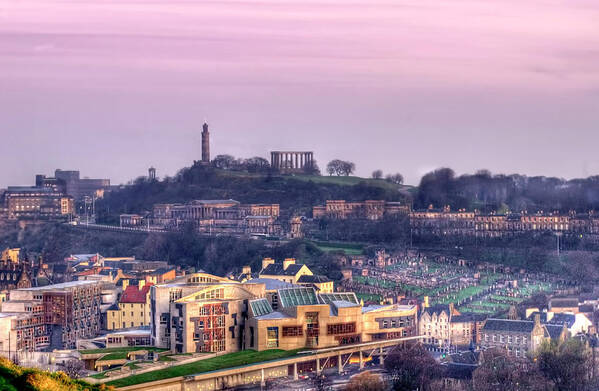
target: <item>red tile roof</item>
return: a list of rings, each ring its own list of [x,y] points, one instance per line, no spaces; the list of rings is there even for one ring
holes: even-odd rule
[[[152,284],[146,284],[141,290],[136,286],[128,286],[123,293],[120,300],[120,303],[146,303],[146,298]]]

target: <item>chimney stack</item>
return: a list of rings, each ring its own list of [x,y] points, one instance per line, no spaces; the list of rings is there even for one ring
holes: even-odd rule
[[[283,269],[286,270],[287,270],[288,266],[296,263],[295,259],[293,258],[288,258],[284,260],[283,265]]]
[[[264,258],[262,261],[262,270],[266,269],[267,266],[275,263],[275,260],[271,258]]]

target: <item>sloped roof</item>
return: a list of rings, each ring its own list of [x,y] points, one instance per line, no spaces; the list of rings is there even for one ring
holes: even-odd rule
[[[328,277],[320,275],[303,275],[297,280],[299,284],[300,283],[323,283],[332,281],[328,278]]]
[[[278,290],[278,294],[280,302],[283,307],[292,307],[300,305],[312,305],[319,304],[316,294],[315,290],[312,288],[303,287],[294,288],[282,289]]]
[[[162,275],[167,273],[175,269],[174,267],[168,267],[166,268],[160,268],[153,271],[148,274],[150,275]]]
[[[563,330],[563,324],[562,326],[554,324],[546,324],[545,327],[548,333],[550,338],[555,340],[560,338],[561,334]]]
[[[246,281],[242,284],[248,284],[261,283],[265,284],[265,289],[268,291],[296,287],[296,285],[276,279],[270,278],[256,278]]]
[[[288,265],[287,269],[283,269],[283,264],[279,263],[270,264],[260,272],[260,275],[276,275],[291,276],[295,276],[299,272],[303,265],[304,264],[292,264]]]
[[[532,321],[517,320],[497,319],[488,319],[485,324],[483,328],[484,331],[505,331],[512,332],[531,333],[534,328],[535,323]]]
[[[556,298],[551,300],[550,301],[550,307],[562,308],[577,307],[578,307],[578,298]]]
[[[252,312],[255,317],[259,317],[273,312],[273,309],[267,299],[261,298],[262,299],[252,300],[249,303],[252,310]]]
[[[532,312],[528,318],[533,321],[536,314],[540,315],[540,319],[541,323],[555,325],[563,326],[564,322],[568,328],[572,327],[576,321],[576,317],[574,314],[560,313],[554,313],[551,319],[547,320],[548,317],[546,312]]]
[[[452,323],[473,322],[479,322],[484,321],[487,317],[483,314],[463,313],[460,315],[454,315],[450,318]]]
[[[128,286],[123,293],[120,300],[120,303],[146,303],[146,296],[150,289],[151,284],[146,284],[141,290],[136,286]]]
[[[423,312],[425,312],[432,316],[434,314],[440,315],[444,310],[448,316],[451,313],[449,305],[438,304],[436,305],[430,306],[423,309]]]
[[[349,302],[354,304],[358,304],[359,302],[354,292],[340,292],[336,293],[318,293],[318,302],[322,304],[330,304],[335,301],[344,301]]]

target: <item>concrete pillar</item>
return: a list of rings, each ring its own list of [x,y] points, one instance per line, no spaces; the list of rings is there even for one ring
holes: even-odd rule
[[[361,350],[359,352],[359,367],[361,371],[364,367],[363,354]]]
[[[263,367],[261,370],[261,386],[265,386],[265,375]]]
[[[381,367],[384,367],[384,361],[385,359],[383,353],[383,347],[380,347],[379,355],[379,359]]]
[[[299,157],[298,153],[294,153],[295,163],[295,168],[300,168],[299,163]]]
[[[321,373],[320,362],[319,358],[316,358],[316,372],[318,376]]]
[[[298,380],[298,376],[297,363],[294,363],[293,366],[293,378],[294,380]]]
[[[341,354],[338,354],[337,358],[338,362],[338,372],[340,375],[343,371],[343,363]]]

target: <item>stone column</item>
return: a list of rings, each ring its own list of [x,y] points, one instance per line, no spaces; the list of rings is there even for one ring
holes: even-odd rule
[[[359,352],[359,366],[360,370],[364,369],[364,367],[363,354],[361,350]]]
[[[343,371],[343,364],[342,357],[340,353],[339,352],[337,357],[338,363],[338,372],[340,375]]]
[[[294,153],[295,163],[295,169],[300,168],[299,163],[299,158],[298,160],[299,156],[298,153]]]
[[[263,367],[261,370],[261,386],[265,386],[265,373]]]
[[[298,373],[297,366],[297,362],[293,364],[293,378],[294,380],[298,380]]]
[[[380,347],[379,356],[379,360],[381,367],[384,367],[384,361],[385,359],[383,353],[383,347]]]
[[[316,371],[317,375],[320,375],[321,371],[320,365],[320,361],[319,358],[316,358]]]

